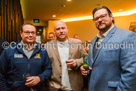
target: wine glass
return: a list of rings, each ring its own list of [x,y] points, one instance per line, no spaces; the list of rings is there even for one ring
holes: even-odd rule
[[[67,63],[66,61],[67,67],[68,70],[72,70],[70,66],[69,68],[70,65],[67,64]],[[69,54],[69,56],[68,60],[70,60],[72,58],[72,54],[73,53]]]

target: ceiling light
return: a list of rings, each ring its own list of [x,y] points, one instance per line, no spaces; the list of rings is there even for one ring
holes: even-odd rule
[[[119,9],[118,11],[123,11],[123,9]]]
[[[115,17],[120,16],[125,16],[129,15],[134,14],[136,13],[136,9],[133,9],[133,10],[122,12],[113,13],[114,18]]]
[[[62,21],[66,22],[75,21],[86,20],[94,18],[91,16],[85,16],[83,17],[77,17],[65,19],[62,19]]]
[[[77,21],[84,20],[88,20],[93,19],[92,14],[91,16],[77,17],[65,19],[62,19],[62,21],[66,22]],[[113,17],[123,16],[132,15],[130,14],[135,14],[136,13],[136,9],[133,9],[133,10],[122,12],[113,13]]]
[[[73,0],[67,0],[69,2]]]
[[[56,17],[56,15],[52,15],[52,17]]]

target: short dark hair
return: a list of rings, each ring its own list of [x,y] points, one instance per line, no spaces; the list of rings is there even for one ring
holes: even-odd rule
[[[105,6],[100,6],[102,7],[98,7],[94,9],[92,13],[93,13],[93,19],[94,17],[95,12],[101,9],[106,9],[109,15],[109,16],[113,14],[112,13],[109,8]],[[112,21],[114,24],[114,19]]]
[[[23,27],[26,25],[31,25],[35,27],[36,30],[36,28],[33,24],[29,23],[26,23],[21,26],[21,30],[19,31],[23,32]]]

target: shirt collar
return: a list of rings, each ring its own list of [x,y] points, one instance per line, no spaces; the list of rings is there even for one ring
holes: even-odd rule
[[[28,50],[27,48],[27,44],[26,44],[22,41],[19,43],[21,44],[23,49]],[[35,42],[30,49],[29,50],[29,51],[34,50],[37,46],[37,44]]]
[[[97,37],[101,39],[101,38],[105,38],[110,31],[115,25],[112,25],[112,27],[102,35],[100,35],[100,31],[97,35]]]
[[[68,44],[68,38],[66,41],[62,42],[57,40],[57,43],[60,44],[65,45],[63,44]]]

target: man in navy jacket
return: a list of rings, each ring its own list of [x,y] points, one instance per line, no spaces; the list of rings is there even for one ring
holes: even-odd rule
[[[27,24],[22,25],[22,29],[20,32],[21,37],[22,39],[21,41],[10,46],[9,47],[8,49],[5,49],[1,55],[0,60],[0,91],[37,91],[41,91],[41,83],[45,81],[51,74],[51,66],[49,58],[47,53],[45,49],[41,48],[41,46],[35,42],[36,40],[36,27],[31,24],[27,23]]]

